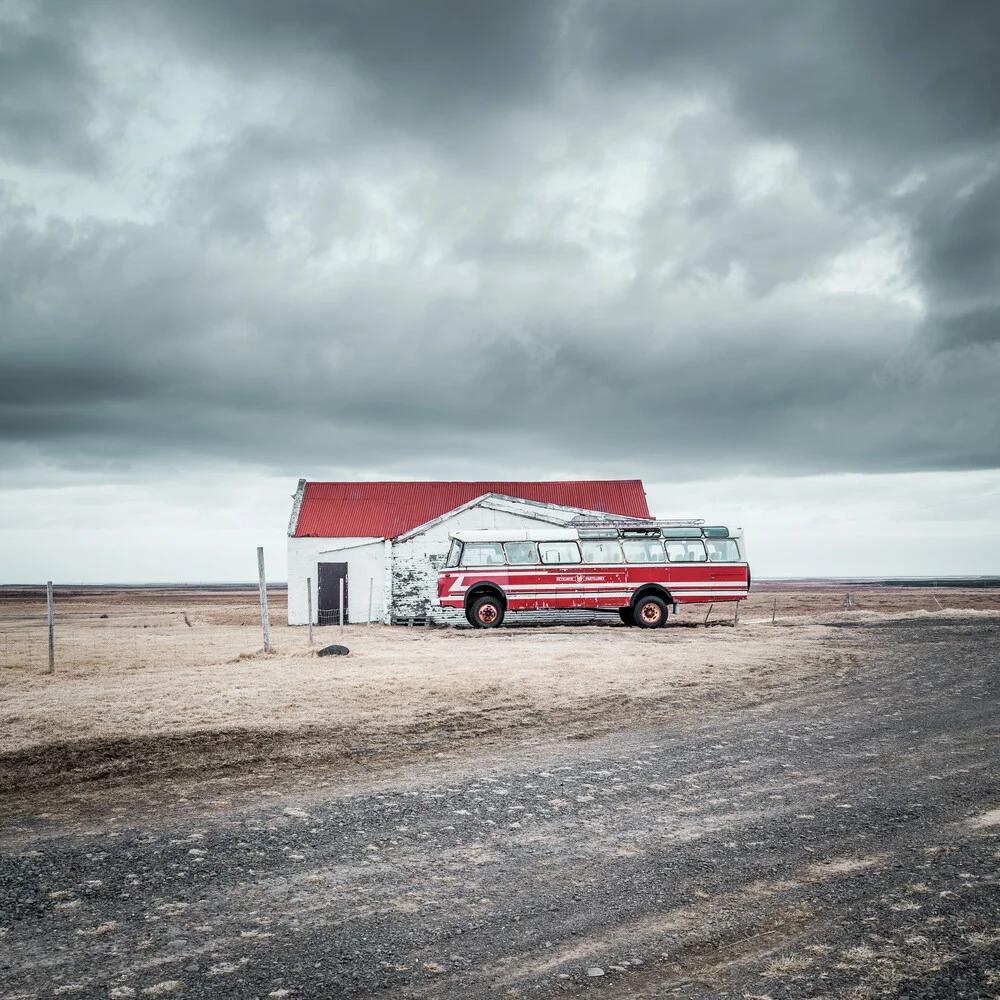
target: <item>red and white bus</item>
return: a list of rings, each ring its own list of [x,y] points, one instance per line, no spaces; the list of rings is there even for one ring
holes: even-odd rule
[[[617,610],[624,623],[652,629],[665,624],[670,605],[676,614],[679,604],[745,600],[751,580],[741,530],[692,522],[654,522],[637,526],[633,522],[622,525],[456,531],[451,534],[451,545],[445,567],[439,571],[438,592],[440,606],[464,611],[471,625],[482,629],[501,625],[507,611],[554,609],[594,609]]]

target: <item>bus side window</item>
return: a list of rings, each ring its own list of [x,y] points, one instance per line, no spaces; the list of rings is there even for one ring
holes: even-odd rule
[[[584,563],[593,564],[620,564],[624,562],[624,557],[620,543],[617,539],[605,540],[583,540],[580,544]]]
[[[446,567],[451,568],[459,565],[462,548],[462,543],[456,539],[452,539],[451,545],[446,562]]]
[[[729,562],[738,562],[740,559],[738,548],[736,541],[732,539],[716,539],[706,541],[710,561]]]
[[[684,541],[675,540],[666,542],[667,558],[672,562],[702,562],[707,561],[707,554],[703,543],[699,540],[690,540]]]
[[[623,539],[622,545],[626,559],[630,563],[648,564],[655,563],[662,563],[664,559],[664,550],[662,541],[658,539]]]
[[[542,542],[539,546],[542,564],[577,564],[581,562],[580,552],[576,542],[567,541],[565,542]]]
[[[505,564],[504,552],[500,543],[477,543],[465,543],[460,561],[462,566],[501,566]]]
[[[537,543],[529,541],[505,542],[504,546],[508,561],[512,565],[531,565],[539,563],[538,548]]]

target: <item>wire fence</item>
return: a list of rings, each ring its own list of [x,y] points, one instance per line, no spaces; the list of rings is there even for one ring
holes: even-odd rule
[[[126,669],[139,669],[171,662],[186,666],[252,651],[261,645],[259,623],[256,629],[227,626],[180,627],[169,625],[148,626],[121,624],[99,624],[78,620],[60,621],[57,615],[54,629],[55,665],[57,671],[104,666]],[[48,635],[46,618],[36,620],[11,622],[0,619],[0,668],[48,669]]]
[[[59,593],[55,596],[54,639],[56,673],[87,673],[96,670],[139,670],[150,667],[206,665],[253,655],[263,648],[260,611],[255,592],[235,592],[190,596],[125,593],[113,599],[99,593]],[[842,587],[786,583],[757,584],[740,610],[740,621],[770,621],[854,610],[885,612],[966,610],[1000,610],[1000,589],[862,586]],[[47,671],[48,639],[44,589],[12,596],[0,591],[0,670]],[[507,625],[622,625],[616,614],[581,609],[573,613],[519,612],[507,615]],[[307,629],[286,626],[285,590],[270,594],[272,643],[276,652],[293,652],[309,649]],[[734,618],[734,604],[684,605],[668,624],[696,624]],[[434,616],[394,617],[393,623],[410,625],[429,624],[468,627],[462,613],[436,609]],[[339,626],[339,612],[318,612],[320,624]],[[315,639],[320,645],[327,637],[321,632]]]
[[[259,602],[244,590],[221,592],[203,591],[137,590],[108,592],[99,588],[55,590],[54,607],[54,660],[56,673],[91,672],[95,669],[132,670],[165,665],[196,666],[254,654],[263,647]],[[48,667],[48,626],[44,591],[25,588],[15,593],[0,589],[0,670],[45,671]],[[283,588],[272,593],[271,626],[276,646],[291,652],[307,646],[307,635],[284,624],[286,617],[285,592]]]

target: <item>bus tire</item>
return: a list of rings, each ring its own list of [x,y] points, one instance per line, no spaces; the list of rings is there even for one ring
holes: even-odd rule
[[[636,625],[642,628],[659,628],[665,625],[667,617],[667,605],[660,597],[650,594],[639,599],[635,604],[633,613]]]
[[[635,626],[636,622],[631,607],[623,607],[618,609],[619,616],[623,624],[627,626]]]
[[[468,616],[473,627],[482,629],[498,627],[503,623],[504,613],[500,599],[494,596],[486,595],[478,599],[471,605]]]

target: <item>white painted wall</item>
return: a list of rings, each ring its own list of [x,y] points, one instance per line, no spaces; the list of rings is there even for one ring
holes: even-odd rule
[[[383,539],[361,538],[340,538],[288,537],[288,625],[304,625],[308,622],[306,580],[311,577],[313,622],[317,623],[318,605],[318,562],[346,562],[348,566],[348,622],[368,621],[369,581],[372,581],[372,620],[380,621],[384,618],[385,570],[385,545]]]

